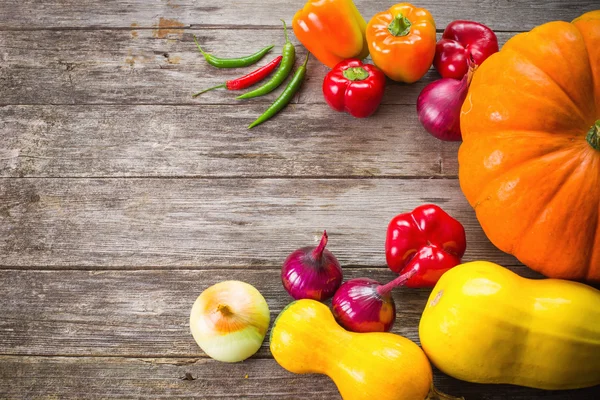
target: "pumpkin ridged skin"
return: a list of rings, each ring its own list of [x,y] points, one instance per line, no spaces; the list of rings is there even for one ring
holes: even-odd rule
[[[422,350],[413,342],[401,336],[389,333],[355,333],[346,331],[337,324],[328,307],[314,300],[304,299],[293,302],[282,311],[275,322],[271,332],[270,349],[275,359],[282,367],[291,372],[300,374],[309,373],[318,373],[327,375],[334,381],[344,400],[362,400],[367,399],[390,400],[421,400],[426,398],[432,385],[432,372],[430,364]]]
[[[600,11],[593,11],[578,18],[573,23],[551,22],[511,38],[500,51],[487,59],[476,71],[461,111],[461,129],[463,141],[459,151],[459,176],[461,189],[473,208],[486,235],[500,249],[514,255],[527,266],[550,277],[600,282],[600,149],[594,149],[586,139],[589,130],[600,117]]]
[[[584,388],[600,384],[600,291],[581,283],[555,279],[534,280],[523,278],[496,264],[480,261],[458,265],[444,274],[431,293],[421,319],[419,329],[421,345],[431,362],[443,372],[458,379],[479,383],[503,383],[552,390]]]

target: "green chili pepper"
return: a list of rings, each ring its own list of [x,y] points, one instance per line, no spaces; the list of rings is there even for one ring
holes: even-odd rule
[[[289,103],[300,88],[303,82],[306,72],[306,67],[309,53],[307,53],[304,63],[297,69],[292,78],[284,90],[280,95],[264,113],[247,127],[250,129],[268,120],[279,112]]]
[[[221,58],[217,57],[205,52],[200,46],[198,42],[196,37],[194,35],[194,40],[199,50],[209,64],[218,68],[232,68],[245,67],[254,64],[264,57],[275,45],[271,45],[266,47],[251,55],[245,57],[239,58]]]
[[[280,86],[289,75],[294,64],[295,60],[295,48],[288,38],[287,27],[285,21],[281,20],[283,23],[286,42],[283,47],[282,54],[283,58],[278,69],[271,79],[266,83],[258,88],[237,97],[237,99],[248,99],[268,94]]]

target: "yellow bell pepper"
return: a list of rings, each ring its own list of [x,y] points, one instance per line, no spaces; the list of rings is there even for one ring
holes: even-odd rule
[[[294,33],[297,39],[321,62],[331,68],[343,60],[350,58],[364,59],[369,53],[365,35],[366,22],[357,9],[352,0],[309,0],[304,7],[295,14],[292,23]]]

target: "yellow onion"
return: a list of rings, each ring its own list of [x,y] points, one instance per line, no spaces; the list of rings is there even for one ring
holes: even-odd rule
[[[192,308],[190,316],[190,326],[192,334],[196,342],[207,355],[216,360],[226,362],[236,362],[244,360],[256,353],[259,349],[265,337],[270,321],[270,315],[268,306],[264,298],[256,288],[249,284],[239,281],[223,281],[204,290],[196,300]]]

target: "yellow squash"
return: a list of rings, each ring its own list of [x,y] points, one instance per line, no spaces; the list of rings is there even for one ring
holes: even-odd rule
[[[367,399],[388,400],[396,400],[451,399],[432,390],[432,372],[431,367],[424,353],[415,343],[401,336],[390,333],[354,333],[346,331],[337,324],[328,307],[317,301],[305,299],[293,302],[280,313],[272,328],[270,348],[275,360],[286,370],[299,374],[310,373],[327,374],[335,383],[344,400],[363,400]]]
[[[550,390],[582,388],[600,384],[600,291],[580,283],[555,279],[532,280],[523,278],[496,264],[480,261],[458,265],[444,274],[433,289],[420,322],[419,330],[421,345],[432,363],[446,374],[466,381],[482,383],[505,383]]]

